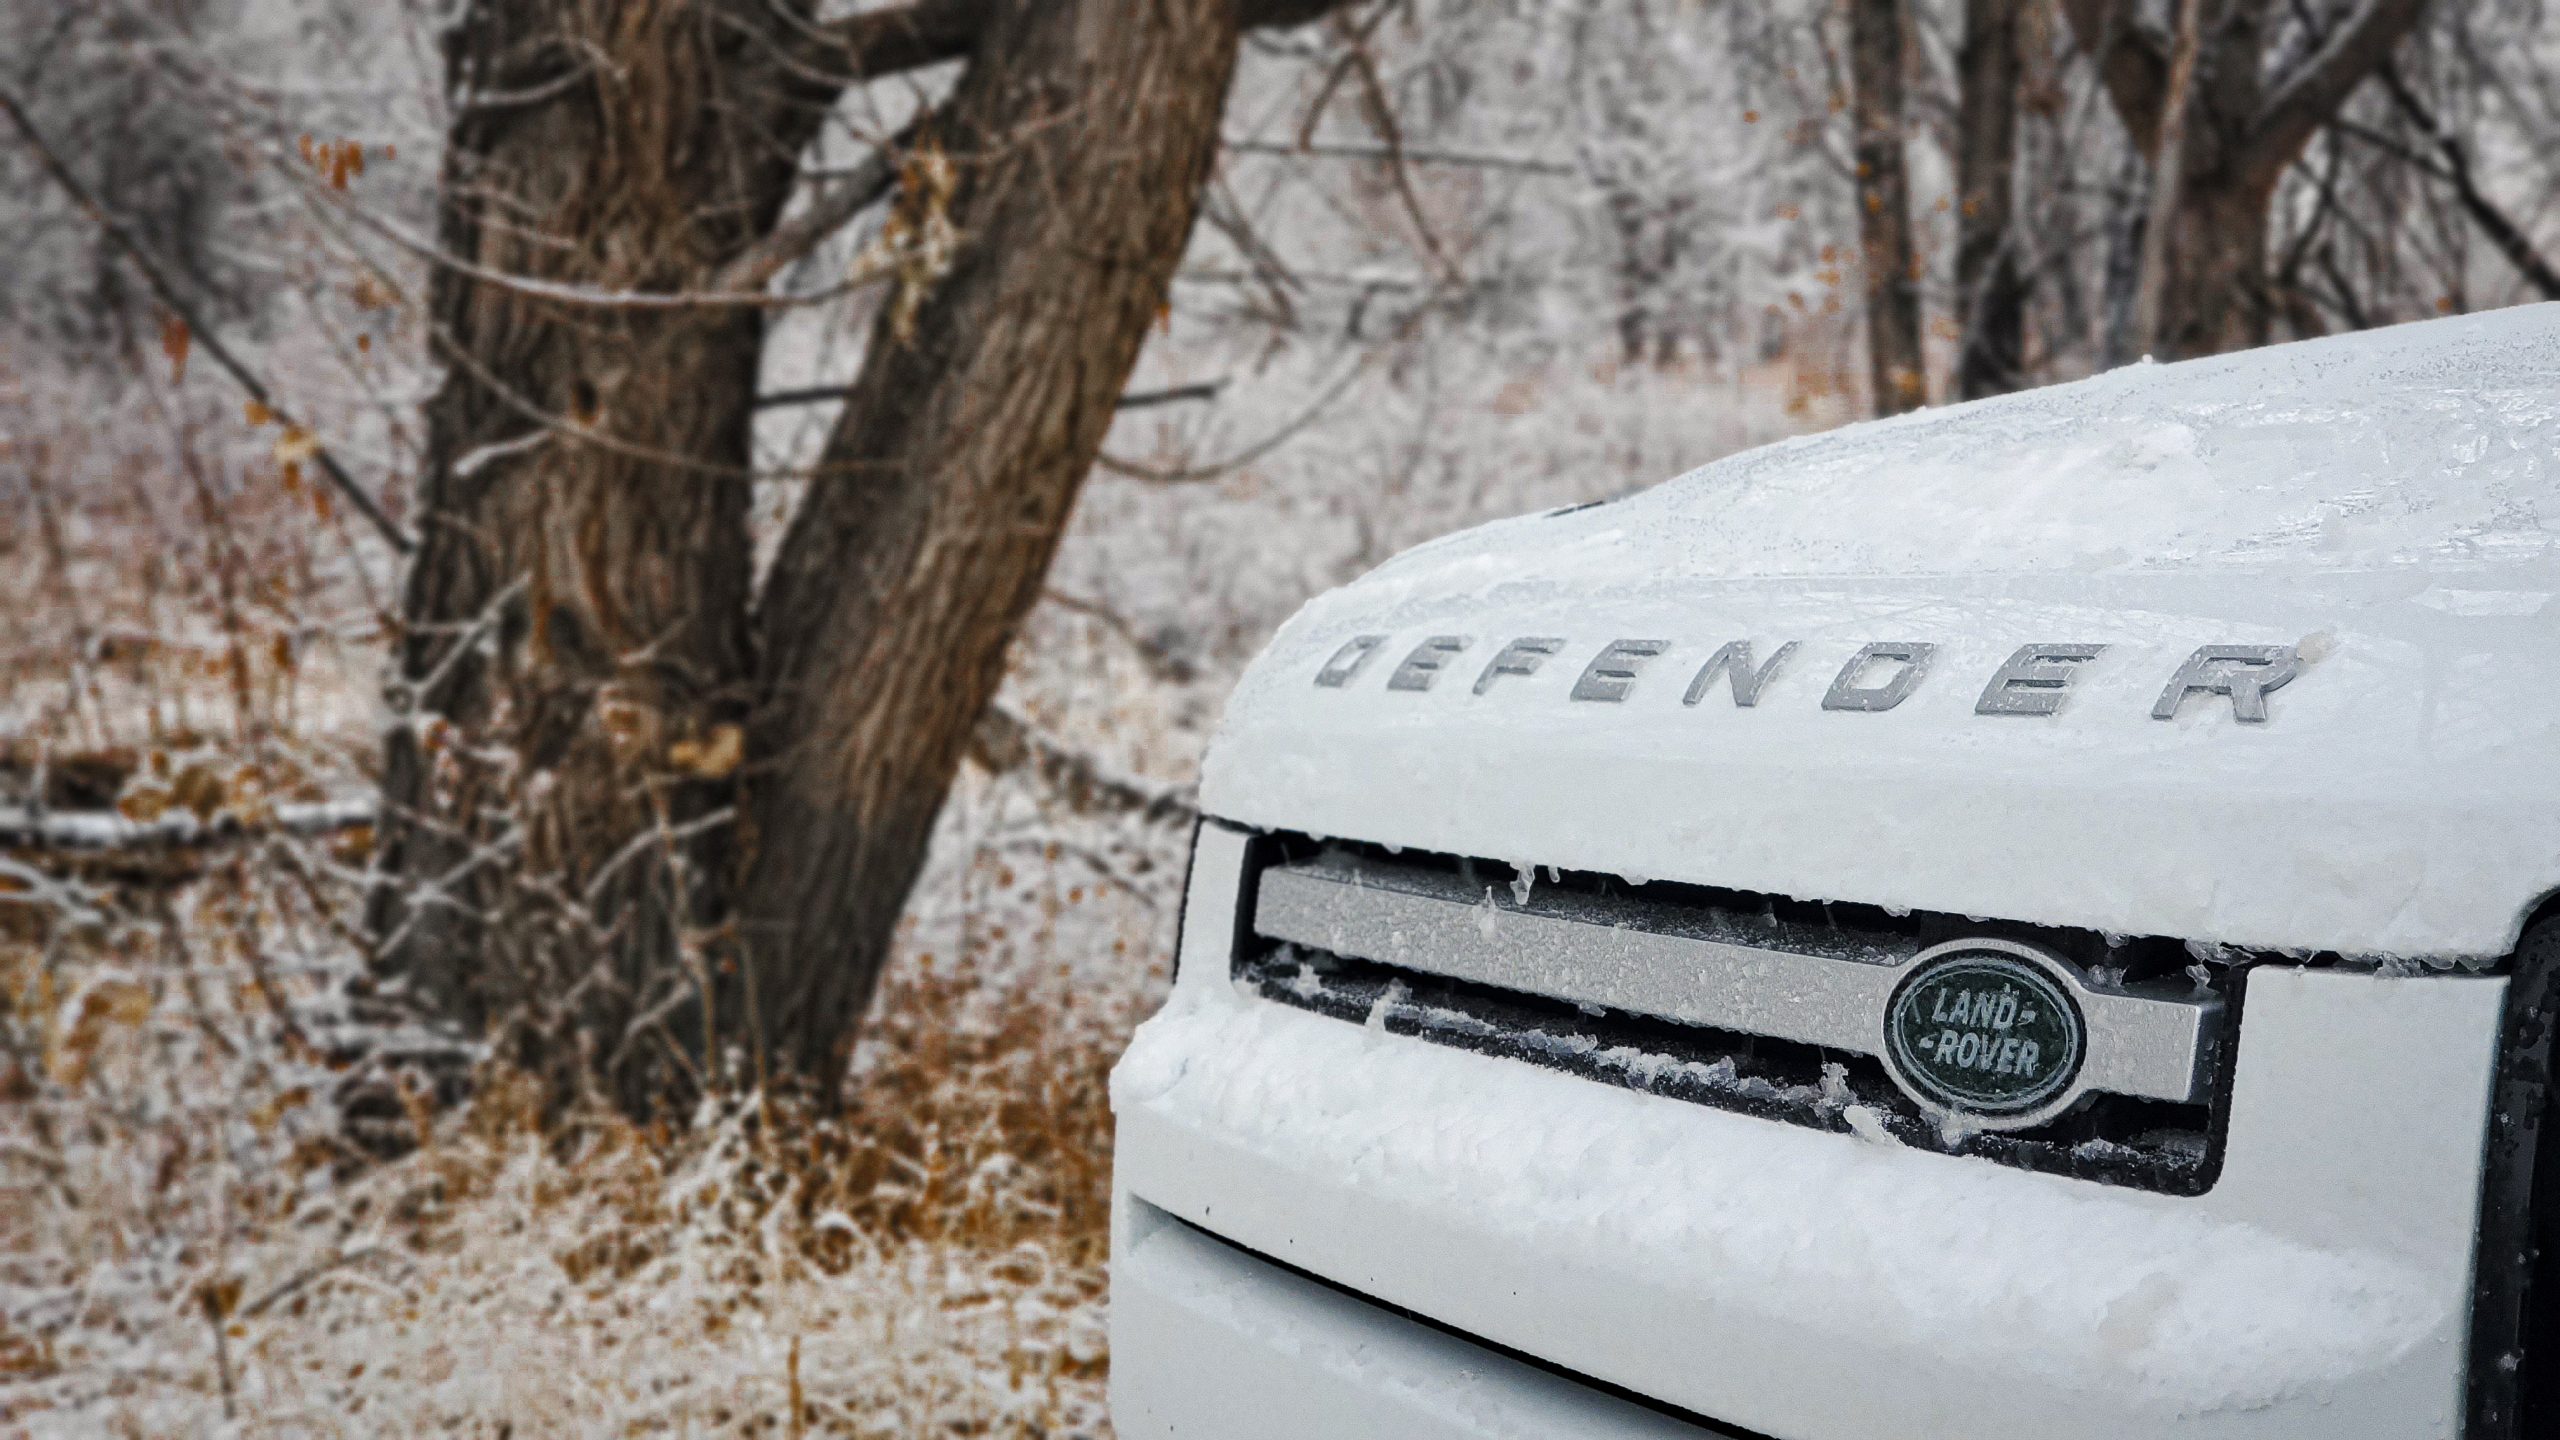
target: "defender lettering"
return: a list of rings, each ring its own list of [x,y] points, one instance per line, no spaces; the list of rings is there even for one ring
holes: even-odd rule
[[[2297,647],[2213,644],[2198,647],[2179,666],[2151,710],[2154,720],[2173,721],[2193,694],[2225,697],[2237,722],[2259,726],[2271,718],[2267,697],[2297,677],[2303,667]],[[2106,644],[2053,642],[2022,645],[1991,675],[1973,710],[1978,715],[2057,716],[2080,671],[2111,648]],[[1919,641],[1868,642],[1846,658],[1819,703],[1824,710],[1875,713],[1893,710],[1927,680],[1938,644]],[[1756,665],[1752,642],[1734,639],[1715,647],[1680,697],[1682,706],[1697,707],[1722,677],[1737,709],[1753,708],[1802,642],[1787,640]],[[1568,693],[1573,701],[1616,703],[1630,699],[1639,674],[1649,662],[1681,647],[1668,640],[1619,638],[1605,642],[1587,663]],[[1528,677],[1569,645],[1563,636],[1521,636],[1507,641],[1484,666],[1472,684],[1472,695],[1486,696],[1502,676]],[[1473,644],[1470,636],[1440,635],[1424,638],[1389,674],[1388,690],[1427,692],[1452,659]],[[1320,666],[1313,679],[1320,688],[1347,688],[1389,637],[1367,633],[1350,638]]]

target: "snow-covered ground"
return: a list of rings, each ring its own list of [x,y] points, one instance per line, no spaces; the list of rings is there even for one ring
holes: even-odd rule
[[[142,333],[85,366],[0,343],[0,793],[83,754],[118,757],[128,819],[173,832],[227,816],[261,837],[214,860],[64,883],[0,859],[0,1435],[1101,1434],[1108,1065],[1162,991],[1183,865],[1183,826],[1078,811],[1031,776],[966,772],[946,811],[840,1125],[749,1107],[673,1136],[537,1123],[503,1090],[425,1128],[419,1151],[379,1165],[338,1149],[326,996],[351,970],[352,853],[262,822],[365,790],[378,746],[376,681],[396,567],[237,394]],[[1400,195],[1322,42],[1304,34],[1251,41],[1200,236],[1132,389],[1217,384],[1217,398],[1126,411],[1012,661],[1002,703],[1058,743],[1147,786],[1185,788],[1244,664],[1309,598],[1428,538],[1481,521],[1619,495],[1761,441],[1838,424],[1853,412],[1847,147],[1817,0],[1754,7],[1587,0],[1553,7],[1423,3],[1375,31],[1383,80],[1415,160],[1414,197]],[[243,167],[247,198],[223,199],[212,257],[266,287],[231,335],[363,479],[402,507],[416,452],[422,340],[392,292],[417,293],[419,266],[331,207],[347,202],[428,229],[442,101],[424,7],[248,0],[236,31],[195,37],[139,102],[80,82],[37,91],[39,101],[94,96]],[[0,289],[0,321],[49,325],[105,272],[76,216],[0,150],[30,223]],[[790,311],[766,365],[777,389],[841,378],[862,330],[860,304]],[[2075,187],[2036,220],[2040,244],[2095,273],[2099,187]],[[296,134],[364,145],[368,167],[346,193],[286,183]],[[2113,143],[2082,95],[2037,165],[2109,174]],[[775,409],[758,436],[777,465],[808,447],[830,408]],[[138,74],[118,41],[67,55],[57,75]],[[864,231],[788,278],[797,292],[827,289]],[[1936,146],[1914,145],[1924,203],[1948,188]],[[902,82],[860,129],[886,134],[915,100]],[[1920,217],[1941,250],[1952,225],[1942,207]]]
[[[425,1149],[388,1165],[358,1165],[337,1146],[324,994],[350,970],[351,854],[275,829],[180,886],[55,886],[0,908],[0,1429],[42,1434],[784,1433],[795,1380],[810,1433],[1102,1435],[1108,1065],[1162,992],[1187,828],[1076,812],[1032,778],[968,771],[947,812],[860,1069],[861,1101],[841,1128],[752,1112],[710,1117],[690,1136],[540,1128],[504,1093],[436,1124]],[[1097,474],[1013,666],[1003,701],[1055,740],[1150,786],[1185,787],[1242,663],[1306,597],[1446,528],[1621,491],[1808,422],[1783,369],[1743,377],[1557,360],[1510,369],[1436,362],[1322,400],[1335,374],[1280,367],[1199,414],[1133,413],[1111,450],[1137,463],[1198,464],[1288,430],[1288,441],[1209,479],[1173,485]],[[220,396],[198,399],[223,530],[213,530],[165,435],[94,430],[72,382],[20,378],[0,416],[16,455],[55,461],[39,478],[61,547],[28,530],[8,536],[0,729],[17,760],[126,748],[142,763],[124,798],[136,820],[171,833],[225,815],[252,822],[362,789],[373,749],[375,637],[389,572],[220,424]],[[1206,346],[1151,355],[1156,373],[1199,373],[1224,358]],[[38,883],[11,868],[0,891]]]

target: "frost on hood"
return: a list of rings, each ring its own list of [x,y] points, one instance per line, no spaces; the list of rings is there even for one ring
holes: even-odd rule
[[[1483,858],[1530,855],[1563,868],[1778,894],[2286,951],[2473,957],[2504,954],[2519,916],[2560,881],[2560,651],[2547,632],[2560,614],[2560,305],[2541,305],[2167,365],[1861,425],[1750,450],[1603,506],[1498,521],[1415,547],[1303,608],[1241,681],[1203,768],[1203,808],[1235,822]],[[2205,696],[2159,713],[2164,687],[2206,646],[2294,647],[2301,669],[2258,716]],[[2054,715],[1983,717],[1976,697],[2022,644],[2040,641],[2100,645]],[[1825,708],[1827,689],[1865,644],[1929,642],[1933,668],[1884,715]],[[1749,706],[1694,680],[1724,645],[1801,646]],[[1431,689],[1390,691],[1383,679],[1418,643],[1469,636],[1466,671]],[[1380,666],[1345,688],[1310,684],[1322,660],[1354,636],[1379,636]],[[1654,657],[1577,701],[1578,678],[1625,636],[1653,637]],[[1562,637],[1534,671],[1486,669],[1520,636]]]
[[[1465,587],[1570,584],[1614,588],[1663,580],[1753,577],[2131,571],[2194,567],[2325,569],[2506,558],[2551,558],[2560,541],[2560,306],[2544,304],[2168,365],[2131,366],[2082,381],[1785,440],[1726,458],[1604,507],[1498,523],[1408,552],[1370,577],[1371,601]]]

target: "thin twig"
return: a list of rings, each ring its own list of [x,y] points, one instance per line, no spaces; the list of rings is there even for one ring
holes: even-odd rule
[[[1211,480],[1243,468],[1282,445],[1316,418],[1367,370],[1367,356],[1345,368],[1344,372],[1302,411],[1265,438],[1224,459],[1205,465],[1164,469],[1121,460],[1104,451],[1096,457],[1099,468],[1116,475],[1155,484],[1183,484]]]
[[[715,282],[715,289],[738,292],[759,291],[777,274],[821,245],[827,238],[894,189],[898,179],[898,157],[912,141],[917,127],[913,124],[870,151],[840,182],[821,191],[801,213],[785,220],[743,254],[723,267]]]
[[[1181,402],[1214,400],[1229,382],[1223,379],[1148,391],[1125,392],[1116,404],[1119,410],[1140,409]],[[828,403],[848,398],[854,388],[850,385],[828,385],[777,390],[759,395],[754,402],[757,409],[783,408]]]
[[[1130,813],[1147,822],[1162,824],[1186,823],[1197,815],[1196,800],[1188,787],[1157,788],[1141,780],[1115,774],[1094,758],[1059,744],[1020,714],[995,701],[982,714],[971,740],[972,755],[987,769],[998,774],[1027,769],[1080,813]]]
[[[647,311],[682,311],[730,308],[778,310],[810,306],[850,294],[886,278],[886,269],[859,269],[838,283],[808,294],[775,294],[758,284],[752,288],[657,291],[603,289],[495,268],[456,255],[360,206],[349,204],[344,207],[357,223],[419,260],[494,287],[531,298],[585,309]]]
[[[1094,621],[1125,643],[1155,677],[1172,684],[1188,683],[1198,673],[1192,664],[1141,633],[1129,619],[1105,604],[1051,588],[1043,591],[1042,600]]]
[[[1446,147],[1406,146],[1401,147],[1401,158],[1409,164],[1507,170],[1550,176],[1573,176],[1581,172],[1572,164],[1538,158]],[[1397,158],[1397,150],[1386,145],[1345,142],[1310,141],[1304,144],[1230,137],[1223,142],[1226,149],[1238,153],[1280,157],[1303,157],[1375,162]]]
[[[1352,49],[1354,73],[1360,81],[1365,117],[1385,148],[1384,164],[1403,207],[1425,251],[1444,283],[1455,285],[1463,281],[1463,271],[1447,251],[1423,207],[1404,156],[1402,132],[1364,36]]]
[[[366,1260],[386,1252],[386,1247],[377,1243],[368,1243],[334,1253],[297,1271],[238,1312],[242,1320],[254,1319],[331,1271]]]
[[[2458,201],[2494,246],[2546,300],[2560,300],[2560,272],[2536,248],[2529,236],[2477,184],[2467,151],[2402,77],[2396,66],[2387,63],[2378,71],[2393,101],[2403,114],[2432,140],[2443,159],[2441,167],[2428,166],[2403,150],[2399,154],[2422,171],[2431,171],[2454,187]],[[2378,143],[2383,139],[2358,126],[2349,133]]]

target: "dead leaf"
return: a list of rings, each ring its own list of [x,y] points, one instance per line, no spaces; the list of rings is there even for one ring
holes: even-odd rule
[[[676,767],[705,779],[722,779],[733,773],[744,758],[743,731],[736,723],[723,723],[713,727],[706,737],[679,741],[669,748],[669,761]]]
[[[308,1104],[313,1096],[308,1087],[295,1087],[272,1097],[252,1110],[247,1117],[252,1126],[261,1134],[271,1133],[287,1113]]]
[[[228,800],[231,787],[222,774],[210,764],[200,762],[187,765],[172,781],[172,799],[201,819],[210,819]]]
[[[161,342],[164,354],[172,364],[172,383],[182,383],[192,340],[191,332],[185,321],[175,316],[169,316],[164,319],[161,335]]]
[[[53,1373],[58,1368],[50,1338],[25,1335],[12,1328],[4,1321],[0,1321],[0,1376],[12,1376],[24,1379],[39,1379]]]
[[[115,808],[128,819],[145,824],[155,821],[170,808],[174,800],[166,787],[156,784],[133,785],[117,800]]]
[[[196,1288],[196,1299],[206,1314],[216,1321],[226,1320],[236,1309],[242,1290],[242,1282],[234,1276],[202,1281]]]

